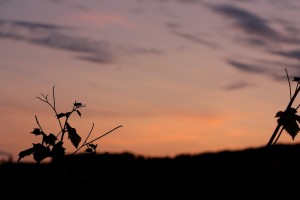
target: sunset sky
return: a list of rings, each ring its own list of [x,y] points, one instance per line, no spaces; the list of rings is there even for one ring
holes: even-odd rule
[[[97,151],[114,153],[129,152],[146,156],[170,156],[227,150],[236,150],[263,146],[267,144],[277,124],[275,116],[277,111],[284,110],[290,99],[289,87],[285,67],[290,77],[300,76],[300,2],[295,0],[212,0],[31,0],[0,0],[0,122],[0,157],[8,153],[17,161],[19,152],[32,147],[32,143],[41,143],[41,138],[30,133],[37,126],[35,115],[46,133],[58,133],[59,125],[50,106],[38,99],[42,94],[47,95],[52,102],[52,88],[55,88],[56,105],[59,112],[69,112],[75,100],[87,105],[81,109],[82,116],[72,115],[70,122],[84,141],[94,123],[91,140],[118,126],[123,126],[95,142],[98,146]],[[279,142],[292,143],[299,141],[298,136],[293,140],[285,131],[280,137]],[[76,151],[69,140],[64,142],[68,153]],[[292,90],[296,82],[291,82]],[[296,99],[295,104],[299,104],[300,100]]]

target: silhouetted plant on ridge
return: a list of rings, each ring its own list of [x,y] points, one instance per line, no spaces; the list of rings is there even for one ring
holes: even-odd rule
[[[58,113],[56,107],[55,94],[54,90],[55,86],[53,86],[52,93],[53,103],[49,102],[48,95],[41,94],[41,97],[36,97],[41,101],[48,104],[54,112],[60,127],[60,131],[56,135],[53,133],[45,133],[42,128],[38,120],[37,116],[35,116],[36,122],[38,126],[36,129],[35,127],[31,133],[37,136],[42,136],[42,142],[37,144],[33,143],[33,147],[20,152],[19,154],[18,163],[23,158],[27,156],[33,155],[33,159],[38,163],[47,158],[51,158],[54,161],[60,161],[65,155],[65,150],[64,146],[65,134],[67,133],[70,140],[72,144],[76,149],[71,155],[73,155],[81,149],[81,148],[86,147],[85,151],[89,153],[96,153],[97,144],[92,143],[99,139],[117,129],[123,126],[120,125],[91,141],[87,141],[90,136],[92,132],[94,127],[94,122],[91,129],[83,143],[79,147],[79,145],[82,140],[81,136],[79,135],[74,127],[70,125],[69,120],[73,113],[77,113],[80,118],[82,114],[79,110],[87,106],[79,102],[75,101],[72,108],[69,112],[62,113]]]
[[[294,139],[300,130],[299,124],[297,123],[300,123],[300,116],[296,114],[298,109],[300,105],[299,105],[295,108],[291,107],[294,101],[300,90],[300,84],[299,86],[300,81],[300,77],[294,77],[293,81],[297,83],[293,96],[292,97],[290,79],[288,75],[287,70],[285,69],[289,85],[290,93],[290,99],[289,103],[286,108],[285,111],[278,111],[275,116],[277,118],[277,125],[268,143],[267,142],[267,147],[274,145],[275,145],[284,129],[294,140]]]

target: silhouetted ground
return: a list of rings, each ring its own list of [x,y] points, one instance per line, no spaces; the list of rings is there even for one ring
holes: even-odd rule
[[[179,155],[173,158],[147,158],[129,153],[115,154],[100,154],[96,155],[86,154],[80,154],[73,156],[66,156],[63,166],[52,163],[48,164],[10,163],[2,164],[0,170],[3,191],[8,192],[13,188],[20,192],[8,194],[48,197],[62,197],[66,195],[71,198],[73,197],[94,198],[108,197],[113,200],[115,196],[125,199],[133,197],[141,199],[166,197],[165,198],[199,199],[232,198],[246,199],[255,198],[278,198],[284,195],[285,200],[289,195],[297,198],[300,194],[300,144],[290,145],[278,144],[268,149],[264,147],[234,151],[223,151],[215,153],[205,153],[194,155]]]

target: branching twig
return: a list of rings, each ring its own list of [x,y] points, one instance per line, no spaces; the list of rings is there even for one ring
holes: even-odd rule
[[[44,99],[40,98],[42,97],[36,97],[40,100],[46,103],[51,107],[57,117],[58,114],[55,106],[55,92],[54,90],[55,86],[53,86],[53,105],[49,102],[48,97],[48,95],[44,95],[42,92],[41,94]],[[62,124],[59,118],[58,121],[60,128],[61,131],[58,133],[57,137],[61,134],[59,133],[64,133],[64,126],[62,126]],[[61,140],[61,142],[63,138],[62,136]]]
[[[36,115],[35,118],[37,124],[39,128],[35,128],[31,133],[38,135],[42,135],[42,142],[37,144],[33,144],[33,147],[20,152],[18,162],[25,156],[33,155],[34,160],[39,164],[44,158],[51,157],[55,161],[60,161],[65,154],[65,148],[63,147],[64,143],[63,144],[64,135],[67,131],[68,135],[68,138],[77,149],[70,155],[73,155],[81,149],[82,147],[87,146],[86,152],[96,152],[97,145],[91,144],[95,141],[101,138],[122,126],[118,126],[104,134],[88,142],[87,141],[91,135],[94,127],[94,122],[90,131],[81,146],[79,148],[78,146],[81,141],[81,136],[77,133],[76,129],[71,126],[68,121],[71,115],[75,112],[81,117],[81,113],[79,109],[86,106],[86,105],[76,101],[73,104],[71,111],[63,113],[58,113],[56,107],[55,90],[55,86],[53,86],[52,95],[53,100],[52,104],[48,99],[48,95],[41,93],[41,97],[36,97],[41,101],[49,105],[54,112],[57,120],[58,120],[60,128],[61,130],[56,137],[53,133],[45,134],[42,128]],[[58,136],[62,133],[60,140],[58,142]],[[64,123],[61,122],[61,118],[65,119]]]

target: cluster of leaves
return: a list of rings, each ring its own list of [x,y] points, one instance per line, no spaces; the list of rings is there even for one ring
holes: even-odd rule
[[[27,156],[33,155],[33,159],[38,163],[47,158],[50,158],[54,160],[59,160],[64,157],[65,153],[64,142],[66,132],[68,135],[67,140],[68,138],[76,149],[76,151],[72,153],[74,154],[83,147],[85,147],[85,151],[89,153],[96,153],[97,145],[92,143],[97,140],[111,132],[116,129],[123,126],[119,126],[106,133],[95,139],[88,142],[87,141],[93,130],[94,125],[93,123],[92,128],[89,133],[82,145],[80,147],[79,145],[82,140],[81,136],[77,132],[75,128],[70,125],[69,120],[73,113],[77,113],[81,117],[80,109],[87,106],[79,102],[75,101],[72,108],[69,112],[62,113],[58,113],[56,108],[54,88],[53,86],[53,104],[48,99],[48,95],[41,94],[43,97],[37,97],[40,101],[47,103],[52,109],[54,111],[60,127],[60,131],[56,135],[53,133],[45,133],[42,128],[36,115],[35,117],[38,127],[33,129],[31,133],[37,136],[42,136],[42,143],[33,143],[33,147],[32,147],[20,152],[19,154],[18,163],[22,159]]]
[[[292,138],[293,141],[300,130],[300,125],[299,127],[300,121],[300,117],[297,113],[297,109],[298,109],[300,105],[299,104],[296,108],[292,107],[292,105],[294,101],[300,90],[300,84],[299,86],[300,81],[300,77],[294,77],[293,81],[297,83],[293,96],[292,97],[291,90],[291,86],[289,77],[287,73],[288,72],[286,72],[289,83],[290,91],[290,99],[289,103],[284,111],[278,111],[275,116],[277,118],[277,126],[274,131],[274,132],[269,141],[267,145],[268,146],[275,145],[278,140],[280,136],[284,129]]]

